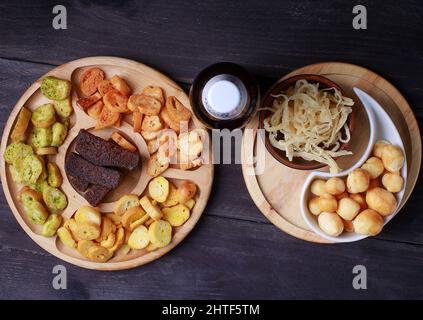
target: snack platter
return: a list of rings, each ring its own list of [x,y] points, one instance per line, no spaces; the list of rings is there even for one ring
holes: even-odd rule
[[[41,163],[48,174],[41,190],[34,192],[31,185],[22,191],[24,185],[15,183],[10,161],[6,163],[4,155],[1,161],[1,178],[5,195],[12,212],[25,232],[45,250],[63,260],[81,267],[100,270],[118,270],[136,267],[157,259],[169,251],[184,239],[198,221],[208,201],[213,181],[214,168],[210,161],[192,163],[191,158],[184,164],[166,162],[160,157],[159,146],[154,147],[152,142],[158,140],[156,131],[169,130],[190,141],[192,132],[207,133],[201,124],[191,117],[187,117],[187,132],[177,132],[173,120],[163,119],[161,113],[170,102],[180,114],[190,115],[190,106],[188,97],[178,85],[160,72],[135,61],[114,57],[90,57],[72,61],[55,68],[31,85],[18,101],[11,113],[4,129],[0,152],[3,156],[20,131],[15,128],[24,107],[33,114],[27,131],[31,130],[29,142],[18,136],[24,144],[39,143],[31,158],[35,164]],[[36,109],[43,105],[54,104],[46,87],[42,93],[40,86],[50,77],[69,81],[71,86],[70,99],[73,113],[64,120],[56,103],[56,122],[46,119],[45,115],[50,111],[48,107],[34,115]],[[33,223],[36,219],[27,215],[24,199],[37,200],[42,192],[40,203],[49,208],[54,207],[47,220],[50,225],[55,225],[54,232],[50,232],[41,224]],[[101,118],[108,102],[118,109],[121,105],[117,101],[124,91],[125,106],[131,104],[138,106],[113,113],[114,120],[108,115]],[[146,105],[145,98],[160,107],[152,113],[134,114],[142,109],[137,105]],[[38,142],[46,130],[53,130],[53,143]],[[92,70],[99,73],[108,91],[97,90],[98,80]],[[72,224],[80,238],[66,241],[68,235],[73,235]],[[31,179],[36,169],[23,169]],[[183,155],[177,139],[178,162]],[[211,158],[211,149],[207,144],[208,152],[198,151]],[[54,191],[54,196],[44,194],[46,189]],[[81,85],[84,75],[87,79],[85,87]],[[164,93],[159,97],[152,98],[158,91]],[[53,214],[60,221],[50,221]],[[172,156],[165,148],[167,158]],[[166,233],[166,239],[162,238],[161,233]],[[62,204],[62,192],[66,197]],[[95,88],[90,88],[94,82]],[[93,156],[97,152],[100,156]]]
[[[349,242],[360,240],[371,234],[375,234],[398,213],[409,197],[416,182],[421,162],[421,145],[419,129],[410,107],[400,93],[387,81],[378,75],[364,68],[346,63],[330,62],[306,66],[294,71],[280,79],[278,83],[298,75],[321,75],[339,85],[344,91],[347,97],[353,98],[355,102],[353,108],[356,127],[351,133],[351,139],[348,143],[348,150],[352,150],[352,155],[335,159],[338,165],[343,169],[339,172],[330,174],[327,167],[310,170],[298,170],[279,163],[266,149],[264,135],[257,132],[261,120],[258,115],[247,125],[246,129],[252,129],[249,134],[244,134],[242,146],[242,170],[248,190],[256,205],[265,216],[280,229],[295,237],[312,242],[323,243]],[[374,163],[382,163],[381,151],[377,152],[375,145],[382,140],[389,142],[399,150],[403,159],[400,169],[391,170],[389,166],[380,168],[381,172],[377,173],[378,178],[369,177],[371,171],[377,167]],[[375,184],[362,189],[353,190],[357,185],[349,185],[365,170],[367,179]],[[328,195],[327,179],[341,184],[338,196],[335,191]],[[362,198],[364,207],[358,208],[352,217],[348,217],[352,210],[349,201],[358,206]],[[314,181],[319,182],[327,188],[321,194],[315,191]],[[319,209],[311,200],[315,200],[322,207],[323,202],[328,211]],[[337,232],[333,216],[343,224]],[[264,165],[256,163],[260,154],[264,154]],[[392,184],[388,177],[401,182],[403,187]],[[388,210],[382,205],[389,202],[391,206]],[[388,174],[382,187],[382,176]],[[364,231],[367,236],[353,231]],[[264,97],[269,96],[274,85]],[[329,204],[333,202],[335,207],[331,209]],[[373,169],[369,171],[360,168]]]

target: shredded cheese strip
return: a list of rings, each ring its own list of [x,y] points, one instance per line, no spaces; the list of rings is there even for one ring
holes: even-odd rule
[[[347,122],[348,117],[351,112],[354,101],[347,97],[342,96],[341,92],[335,88],[319,89],[319,85],[310,83],[306,80],[298,80],[294,87],[290,87],[287,91],[273,96],[272,114],[264,120],[264,128],[269,134],[269,140],[273,146],[285,152],[288,159],[292,161],[294,157],[300,157],[309,161],[317,161],[329,166],[331,174],[338,174],[341,170],[333,158],[353,154],[349,151],[339,150],[342,143],[349,142],[351,137]]]

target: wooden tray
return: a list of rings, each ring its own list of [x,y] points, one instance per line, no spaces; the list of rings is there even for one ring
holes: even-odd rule
[[[303,171],[291,169],[277,162],[265,148],[261,136],[257,137],[258,115],[247,125],[246,129],[253,129],[248,133],[244,134],[242,146],[242,168],[244,177],[248,190],[256,205],[267,218],[280,229],[291,235],[304,240],[320,243],[331,243],[310,230],[301,216],[300,205],[301,188],[310,171]],[[380,103],[390,116],[397,127],[403,141],[407,158],[408,173],[403,200],[400,205],[401,208],[409,197],[415,185],[420,170],[422,149],[420,132],[414,115],[406,100],[396,88],[385,79],[373,72],[362,67],[350,64],[337,62],[330,62],[310,65],[296,70],[283,77],[279,81],[300,74],[320,74],[332,80],[341,86],[349,97],[353,97],[352,88],[357,87],[363,90],[372,96]],[[265,168],[263,173],[258,175],[252,156],[259,152],[265,152]],[[356,130],[361,130],[360,125],[358,123]],[[341,168],[346,169],[345,165]]]
[[[89,57],[70,62],[55,68],[32,84],[18,101],[11,113],[4,129],[0,151],[2,155],[10,142],[9,135],[21,107],[25,106],[32,110],[38,106],[49,101],[41,93],[39,89],[42,79],[49,74],[72,81],[72,102],[74,113],[71,118],[71,128],[63,145],[59,147],[58,154],[54,156],[49,156],[49,160],[57,163],[63,176],[62,190],[67,194],[69,204],[62,214],[66,218],[70,218],[79,207],[89,204],[70,184],[64,169],[64,165],[66,154],[73,149],[73,141],[81,128],[91,130],[95,124],[95,120],[88,116],[76,103],[78,96],[78,83],[79,75],[86,67],[99,66],[105,73],[107,78],[111,78],[115,74],[123,77],[128,83],[134,92],[140,92],[146,85],[157,85],[163,88],[167,96],[174,95],[186,106],[190,108],[189,99],[183,90],[173,81],[161,73],[147,66],[137,62],[117,57]],[[49,238],[41,236],[41,227],[30,223],[16,197],[20,187],[13,182],[8,169],[2,156],[0,174],[5,195],[11,209],[18,222],[28,235],[45,250],[59,258],[68,262],[85,268],[101,270],[121,270],[139,266],[157,259],[172,249],[185,238],[198,221],[207,203],[212,186],[214,170],[212,162],[203,165],[197,169],[185,171],[171,167],[162,174],[176,185],[180,183],[181,179],[187,179],[195,182],[199,190],[191,216],[185,224],[175,229],[172,241],[169,245],[156,251],[148,252],[144,250],[133,250],[127,255],[116,255],[106,263],[96,263],[83,258],[76,250],[65,247],[57,237]],[[111,212],[115,202],[123,195],[129,193],[142,194],[150,179],[146,172],[146,165],[149,155],[145,141],[139,133],[133,133],[131,125],[123,121],[121,127],[92,131],[97,135],[108,139],[113,131],[120,131],[136,145],[141,155],[142,161],[141,169],[137,169],[126,176],[117,189],[111,192],[99,206],[101,212]],[[203,128],[201,124],[191,121],[190,127]]]

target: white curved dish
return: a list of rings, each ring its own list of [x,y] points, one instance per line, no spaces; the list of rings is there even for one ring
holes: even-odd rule
[[[354,242],[365,238],[368,236],[358,234],[354,232],[350,233],[344,231],[339,237],[332,237],[323,232],[318,225],[317,221],[317,217],[309,212],[307,203],[310,196],[310,185],[313,180],[318,178],[327,179],[331,177],[345,177],[353,170],[362,166],[365,161],[369,158],[375,142],[379,140],[386,140],[404,150],[404,145],[396,127],[390,117],[386,112],[379,104],[379,103],[366,93],[358,88],[353,88],[354,91],[362,103],[369,119],[370,129],[370,134],[368,143],[364,153],[356,163],[352,167],[337,174],[333,175],[327,172],[321,172],[315,171],[310,174],[304,184],[301,193],[301,210],[302,216],[309,228],[322,237],[333,242]],[[398,205],[394,213],[384,218],[384,224],[388,223],[397,213],[404,194],[407,179],[407,159],[405,158],[404,164],[401,173],[405,183],[401,191],[396,194]]]

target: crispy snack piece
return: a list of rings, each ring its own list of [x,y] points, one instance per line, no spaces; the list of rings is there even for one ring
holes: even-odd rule
[[[7,164],[12,164],[16,162],[21,162],[26,156],[34,154],[33,153],[33,149],[28,145],[22,142],[12,142],[11,144],[7,146],[6,150],[3,156]]]
[[[112,133],[111,137],[113,141],[114,141],[120,146],[124,149],[125,149],[131,152],[136,152],[137,150],[137,148],[121,135],[119,132],[116,131]]]
[[[11,136],[12,141],[23,141],[25,138],[25,133],[28,127],[31,117],[32,113],[27,108],[23,107],[22,107],[20,111],[14,126]]]
[[[148,246],[148,245],[150,241],[149,237],[148,230],[145,226],[142,225],[133,230],[128,240],[128,244],[130,248],[135,249],[142,249]]]
[[[197,191],[197,186],[193,183],[189,181],[185,181],[178,187],[177,192],[177,198],[179,203],[182,204],[186,203],[186,202],[194,197]]]
[[[100,243],[102,247],[104,247],[108,249],[112,248],[116,240],[116,234],[114,233],[110,233],[107,238]]]
[[[38,191],[25,186],[19,192],[17,196],[18,200],[20,201],[25,205],[30,205],[35,202],[42,202],[43,200],[42,194]]]
[[[97,120],[95,128],[100,129],[114,126],[115,123],[119,121],[120,117],[120,114],[116,112],[112,112],[109,108],[103,107],[101,112]]]
[[[163,208],[162,213],[163,211],[163,216],[164,220],[168,221],[173,227],[178,227],[185,223],[189,218],[190,216],[190,209],[184,205],[180,204],[177,205],[169,208]]]
[[[104,104],[102,100],[100,100],[98,101],[87,109],[87,112],[89,116],[97,120],[100,116],[104,106]]]
[[[160,116],[167,126],[168,126],[177,133],[181,132],[180,131],[180,123],[172,120],[169,116],[169,115],[166,109],[164,107],[160,113]]]
[[[88,258],[96,262],[100,262],[102,263],[107,261],[113,256],[113,252],[112,252],[108,249],[101,246],[93,246],[89,248],[88,253]]]
[[[47,128],[51,126],[56,120],[55,114],[55,110],[53,104],[49,103],[40,106],[33,112],[31,117],[31,121],[34,126],[38,128]]]
[[[90,248],[97,245],[91,240],[79,240],[77,246],[77,251],[83,256],[87,258],[88,258],[88,253]]]
[[[148,196],[143,196],[140,200],[141,207],[143,208],[152,219],[156,220],[156,221],[161,219],[162,215],[162,213],[159,207],[151,202]]]
[[[185,107],[182,104],[176,97],[172,96],[171,96],[167,98],[165,106],[167,113],[172,121],[178,123],[182,121],[189,121],[191,117],[191,112]]]
[[[132,231],[139,226],[144,224],[145,223],[150,219],[150,216],[147,214],[146,214],[139,219],[131,223],[129,229]]]
[[[161,163],[158,158],[157,155],[157,153],[151,155],[150,159],[147,162],[147,174],[151,177],[156,177],[166,170],[169,166],[169,162]]]
[[[147,96],[152,97],[158,100],[161,104],[161,106],[163,106],[165,101],[164,97],[164,93],[162,88],[161,87],[149,85],[143,89],[142,94],[146,95]]]
[[[62,218],[60,215],[56,214],[51,214],[46,221],[43,226],[42,233],[43,236],[48,237],[53,237],[56,233],[62,222]]]
[[[152,97],[144,95],[145,94],[135,94],[131,95],[128,101],[128,108],[132,111],[133,111],[137,108],[138,108],[140,112],[146,115],[157,115],[159,114],[161,109],[161,105],[160,101]]]
[[[122,245],[124,243],[125,237],[125,231],[123,227],[121,227],[117,229],[116,236],[116,240],[114,244],[109,250],[109,251],[114,252],[118,250]]]
[[[196,202],[193,198],[189,200],[185,203],[185,206],[189,208],[191,211],[195,205]]]
[[[141,131],[141,134],[144,139],[144,140],[149,141],[155,139],[157,139],[161,133],[161,131]]]
[[[116,227],[110,218],[106,217],[103,217],[102,219],[101,228],[101,232],[99,238],[96,239],[96,241],[100,242],[107,239],[108,236],[116,231]]]
[[[36,148],[36,154],[39,155],[53,155],[57,154],[57,148],[55,147],[42,147],[40,148]]]
[[[31,145],[37,148],[47,147],[51,145],[52,139],[52,127],[42,128],[33,127],[29,138]]]
[[[67,204],[68,204],[66,195],[59,189],[50,186],[46,186],[43,191],[43,198],[44,202],[47,206],[49,208],[53,210],[62,210],[66,208]]]
[[[77,227],[74,233],[77,238],[83,240],[94,240],[98,238],[100,234],[101,230],[99,226],[88,222],[84,223],[77,223]]]
[[[158,149],[160,145],[159,140],[157,137],[156,139],[150,140],[147,142],[147,146],[149,154],[151,154],[155,153]]]
[[[170,207],[174,206],[178,204],[177,189],[172,183],[169,183],[169,193],[167,199],[162,203],[160,204],[164,207]]]
[[[101,214],[98,209],[93,207],[87,206],[82,206],[76,211],[75,216],[75,220],[78,224],[89,223],[99,226],[101,225]]]
[[[168,196],[169,192],[169,182],[166,178],[159,176],[157,177],[156,177],[150,181],[148,187],[148,191],[151,197],[158,202],[161,203],[165,202]]]
[[[63,143],[67,136],[68,132],[68,128],[63,124],[59,122],[57,122],[53,124],[52,129],[52,139],[51,146],[56,147],[58,147],[63,144]]]
[[[123,214],[122,219],[122,224],[125,229],[129,229],[131,224],[132,223],[137,220],[140,219],[146,214],[144,210],[140,207],[134,207],[130,208]]]
[[[115,225],[119,225],[121,222],[121,216],[114,213],[106,213],[105,216],[109,218]]]
[[[125,113],[129,111],[128,106],[127,108],[128,100],[127,96],[116,90],[110,90],[104,95],[103,100],[105,107],[109,109],[112,112],[121,113]]]
[[[114,88],[122,94],[126,96],[128,96],[131,94],[131,90],[129,86],[124,79],[116,75],[114,75],[110,80],[111,83]]]
[[[83,98],[77,100],[77,103],[81,108],[86,109],[87,109],[99,101],[102,97],[100,93],[97,92],[87,97]]]
[[[138,108],[135,108],[133,111],[133,132],[135,132],[140,133],[142,128],[143,117],[144,115],[140,112]]]
[[[42,94],[46,97],[52,100],[62,100],[68,97],[69,97],[71,89],[71,85],[70,81],[65,80],[56,78],[52,76],[48,76],[43,79],[43,80],[40,87]]]
[[[61,186],[63,180],[59,167],[54,163],[49,162],[47,165],[47,181],[50,186],[53,187],[57,188]]]
[[[54,107],[56,112],[59,116],[63,118],[67,118],[72,114],[73,110],[73,109],[70,97],[67,97],[67,98],[60,100],[54,101]]]
[[[145,131],[157,131],[161,129],[163,127],[159,116],[157,115],[152,116],[146,115],[144,118],[142,125],[142,130]]]
[[[62,242],[68,247],[72,248],[76,248],[77,247],[77,243],[76,242],[73,238],[71,233],[68,229],[64,227],[60,227],[57,231],[57,234]]]
[[[139,207],[140,205],[138,196],[134,194],[129,194],[121,197],[117,202],[114,208],[114,212],[117,216],[121,216],[129,209],[135,207]]]
[[[85,96],[89,96],[95,93],[97,90],[99,83],[103,80],[105,76],[103,71],[97,67],[93,67],[88,69],[84,71],[80,77],[80,87],[81,91]]]
[[[44,168],[43,169],[44,165],[42,160],[40,156],[34,155],[27,155],[23,160],[23,161],[20,173],[23,181],[29,184],[33,184],[37,183],[38,179],[42,173]]]
[[[109,91],[114,90],[116,90],[115,89],[112,84],[109,80],[104,79],[100,81],[97,88],[99,93],[103,96]]]
[[[159,248],[165,247],[167,245],[171,242],[172,236],[172,228],[169,222],[162,220],[157,220],[159,221],[154,221],[149,227],[148,233],[149,235],[150,241]]]

